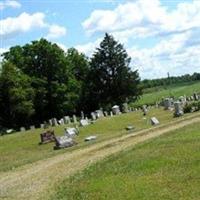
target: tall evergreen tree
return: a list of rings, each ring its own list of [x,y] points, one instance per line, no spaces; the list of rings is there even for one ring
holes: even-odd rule
[[[122,44],[118,43],[111,35],[105,34],[104,40],[100,43],[100,47],[96,49],[96,51],[91,59],[91,66],[90,73],[88,79],[88,89],[90,106],[94,109],[101,106],[104,107],[109,107],[115,104],[120,104],[126,101],[132,101],[136,100],[141,93],[141,89],[139,87],[140,80],[139,75],[137,71],[132,71],[129,65],[130,65],[131,59],[128,55]]]

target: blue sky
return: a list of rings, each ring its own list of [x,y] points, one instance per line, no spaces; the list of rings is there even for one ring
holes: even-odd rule
[[[123,43],[129,54],[132,58],[132,65],[133,69],[138,69],[142,78],[154,78],[167,76],[167,72],[173,75],[178,75],[195,72],[200,72],[200,55],[200,40],[198,39],[200,31],[200,1],[196,0],[117,0],[73,0],[25,0],[0,0],[0,7],[1,16],[0,23],[0,34],[1,40],[0,53],[4,52],[10,47],[16,45],[22,45],[38,39],[42,37],[56,43],[65,50],[70,47],[75,47],[80,51],[90,57],[102,38],[105,32],[111,33],[119,41]]]

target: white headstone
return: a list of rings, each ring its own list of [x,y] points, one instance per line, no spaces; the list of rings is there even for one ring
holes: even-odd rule
[[[181,116],[185,113],[183,113],[183,109],[180,102],[178,101],[174,103],[175,113],[174,111],[174,116],[177,117]]]
[[[25,127],[21,127],[20,130],[22,132],[26,131]]]
[[[121,113],[120,110],[119,106],[118,105],[114,105],[112,108],[112,111],[114,115],[119,115]]]
[[[78,135],[78,131],[79,133],[78,129],[74,128],[66,128],[65,131],[65,135],[69,137],[75,137],[73,136]]]
[[[76,123],[77,123],[77,120],[76,115],[73,115],[73,122]]]
[[[152,117],[151,120],[151,124],[154,125],[158,125],[160,123],[156,117]]]
[[[88,121],[84,119],[81,119],[80,121],[80,125],[83,126],[85,126],[89,125]]]
[[[86,137],[85,140],[86,141],[96,140],[97,136],[88,136],[90,137]]]

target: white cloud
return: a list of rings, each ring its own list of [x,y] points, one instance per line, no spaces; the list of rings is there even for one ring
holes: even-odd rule
[[[165,7],[161,4],[159,0],[153,0],[149,1],[145,0],[136,0],[138,1],[124,3],[119,5],[113,10],[96,10],[91,13],[90,17],[81,24],[88,34],[93,34],[96,32],[117,32],[118,34],[125,35],[127,38],[132,37],[145,37],[155,35],[169,34],[174,32],[181,31],[186,31],[192,28],[199,27],[200,25],[200,1],[195,1],[188,3],[184,2],[178,4],[177,9],[170,11]]]
[[[0,28],[1,26],[0,32],[0,36],[3,38],[9,38],[14,36],[17,34],[27,32],[33,29],[34,28],[41,28],[46,27],[46,23],[44,21],[45,16],[44,14],[39,12],[37,13],[32,14],[32,15],[25,12],[16,17],[9,17],[0,21]]]
[[[83,53],[89,57],[92,56],[92,55],[97,47],[99,47],[99,45],[102,40],[102,38],[98,38],[96,41],[87,43],[85,44],[83,44],[75,46],[76,49],[82,53]]]
[[[194,36],[192,31],[188,31],[190,32],[175,35],[169,39],[164,39],[159,43],[152,48],[143,48],[139,49],[135,47],[129,48],[128,51],[129,54],[132,58],[132,64],[139,70],[141,77],[146,78],[164,77],[167,76],[167,72],[170,72],[171,75],[179,75],[183,74],[196,72],[200,72],[200,40],[196,39],[194,43],[189,43]]]
[[[194,0],[190,2],[186,2],[178,3],[177,6],[172,9],[162,5],[160,0],[138,0],[134,1],[130,1],[123,4],[119,4],[114,10],[94,10],[91,14],[82,24],[87,34],[91,35],[97,33],[101,33],[108,32],[114,35],[116,39],[125,44],[128,49],[128,53],[132,58],[132,62],[133,68],[138,69],[142,78],[151,78],[167,76],[167,72],[169,72],[173,75],[178,75],[195,72],[195,71],[200,72],[200,41],[199,37],[200,33],[200,1]],[[151,41],[155,37],[156,41],[151,44],[149,48],[145,47],[145,42]],[[93,43],[90,43],[84,46],[86,51],[92,47]],[[136,47],[132,45],[130,39],[134,39]],[[138,37],[140,42],[137,41]]]
[[[21,6],[21,5],[18,1],[12,0],[8,0],[0,2],[0,10],[2,10],[9,7],[12,8],[20,8]]]
[[[39,12],[31,14],[24,12],[19,15],[20,16],[14,17],[9,17],[5,19],[0,20],[0,37],[4,39],[8,39],[14,37],[19,34],[24,33],[31,31],[35,29],[48,29],[48,33],[46,37],[48,39],[55,39],[65,35],[66,33],[66,28],[55,24],[52,25],[45,21],[45,14],[41,12]]]
[[[58,38],[67,34],[65,33],[67,32],[65,27],[64,27],[57,25],[51,25],[49,28],[49,32],[47,36],[46,35],[47,39],[53,39]]]
[[[59,42],[55,43],[65,52],[67,52],[68,49],[66,45],[61,43],[57,43]]]

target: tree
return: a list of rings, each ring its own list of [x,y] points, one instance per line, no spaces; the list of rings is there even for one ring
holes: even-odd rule
[[[0,75],[0,124],[4,126],[5,127],[15,127],[19,126],[24,125],[29,121],[30,117],[34,112],[33,104],[34,92],[33,88],[31,87],[31,83],[30,78],[26,75],[14,65],[12,63],[6,62],[7,63],[3,63],[2,68]]]
[[[73,103],[76,103],[76,112],[80,111],[80,110],[84,109],[85,99],[85,90],[87,78],[89,70],[89,64],[88,59],[84,54],[80,53],[74,48],[69,48],[66,55],[67,63],[68,67],[69,66],[71,73],[73,77],[74,82],[76,85],[76,95],[77,93],[79,97],[76,99],[77,101]]]
[[[109,107],[115,104],[121,104],[126,101],[133,101],[137,99],[141,93],[141,89],[139,87],[140,79],[137,70],[133,72],[129,66],[131,61],[131,60],[126,51],[121,44],[116,41],[111,35],[105,34],[104,40],[100,43],[100,47],[96,49],[96,51],[91,59],[91,64],[90,62],[91,67],[90,72],[88,78],[88,102],[92,108],[90,109],[95,109],[99,107]]]
[[[4,59],[13,63],[27,75],[31,78],[32,86],[35,91],[34,105],[36,113],[34,120],[38,122],[54,117],[61,117],[67,113],[74,112],[75,108],[75,103],[78,97],[76,81],[73,76],[67,63],[64,51],[59,47],[55,44],[53,44],[44,39],[40,39],[39,41],[35,41],[22,47],[17,46],[10,49],[10,51],[4,54]]]

